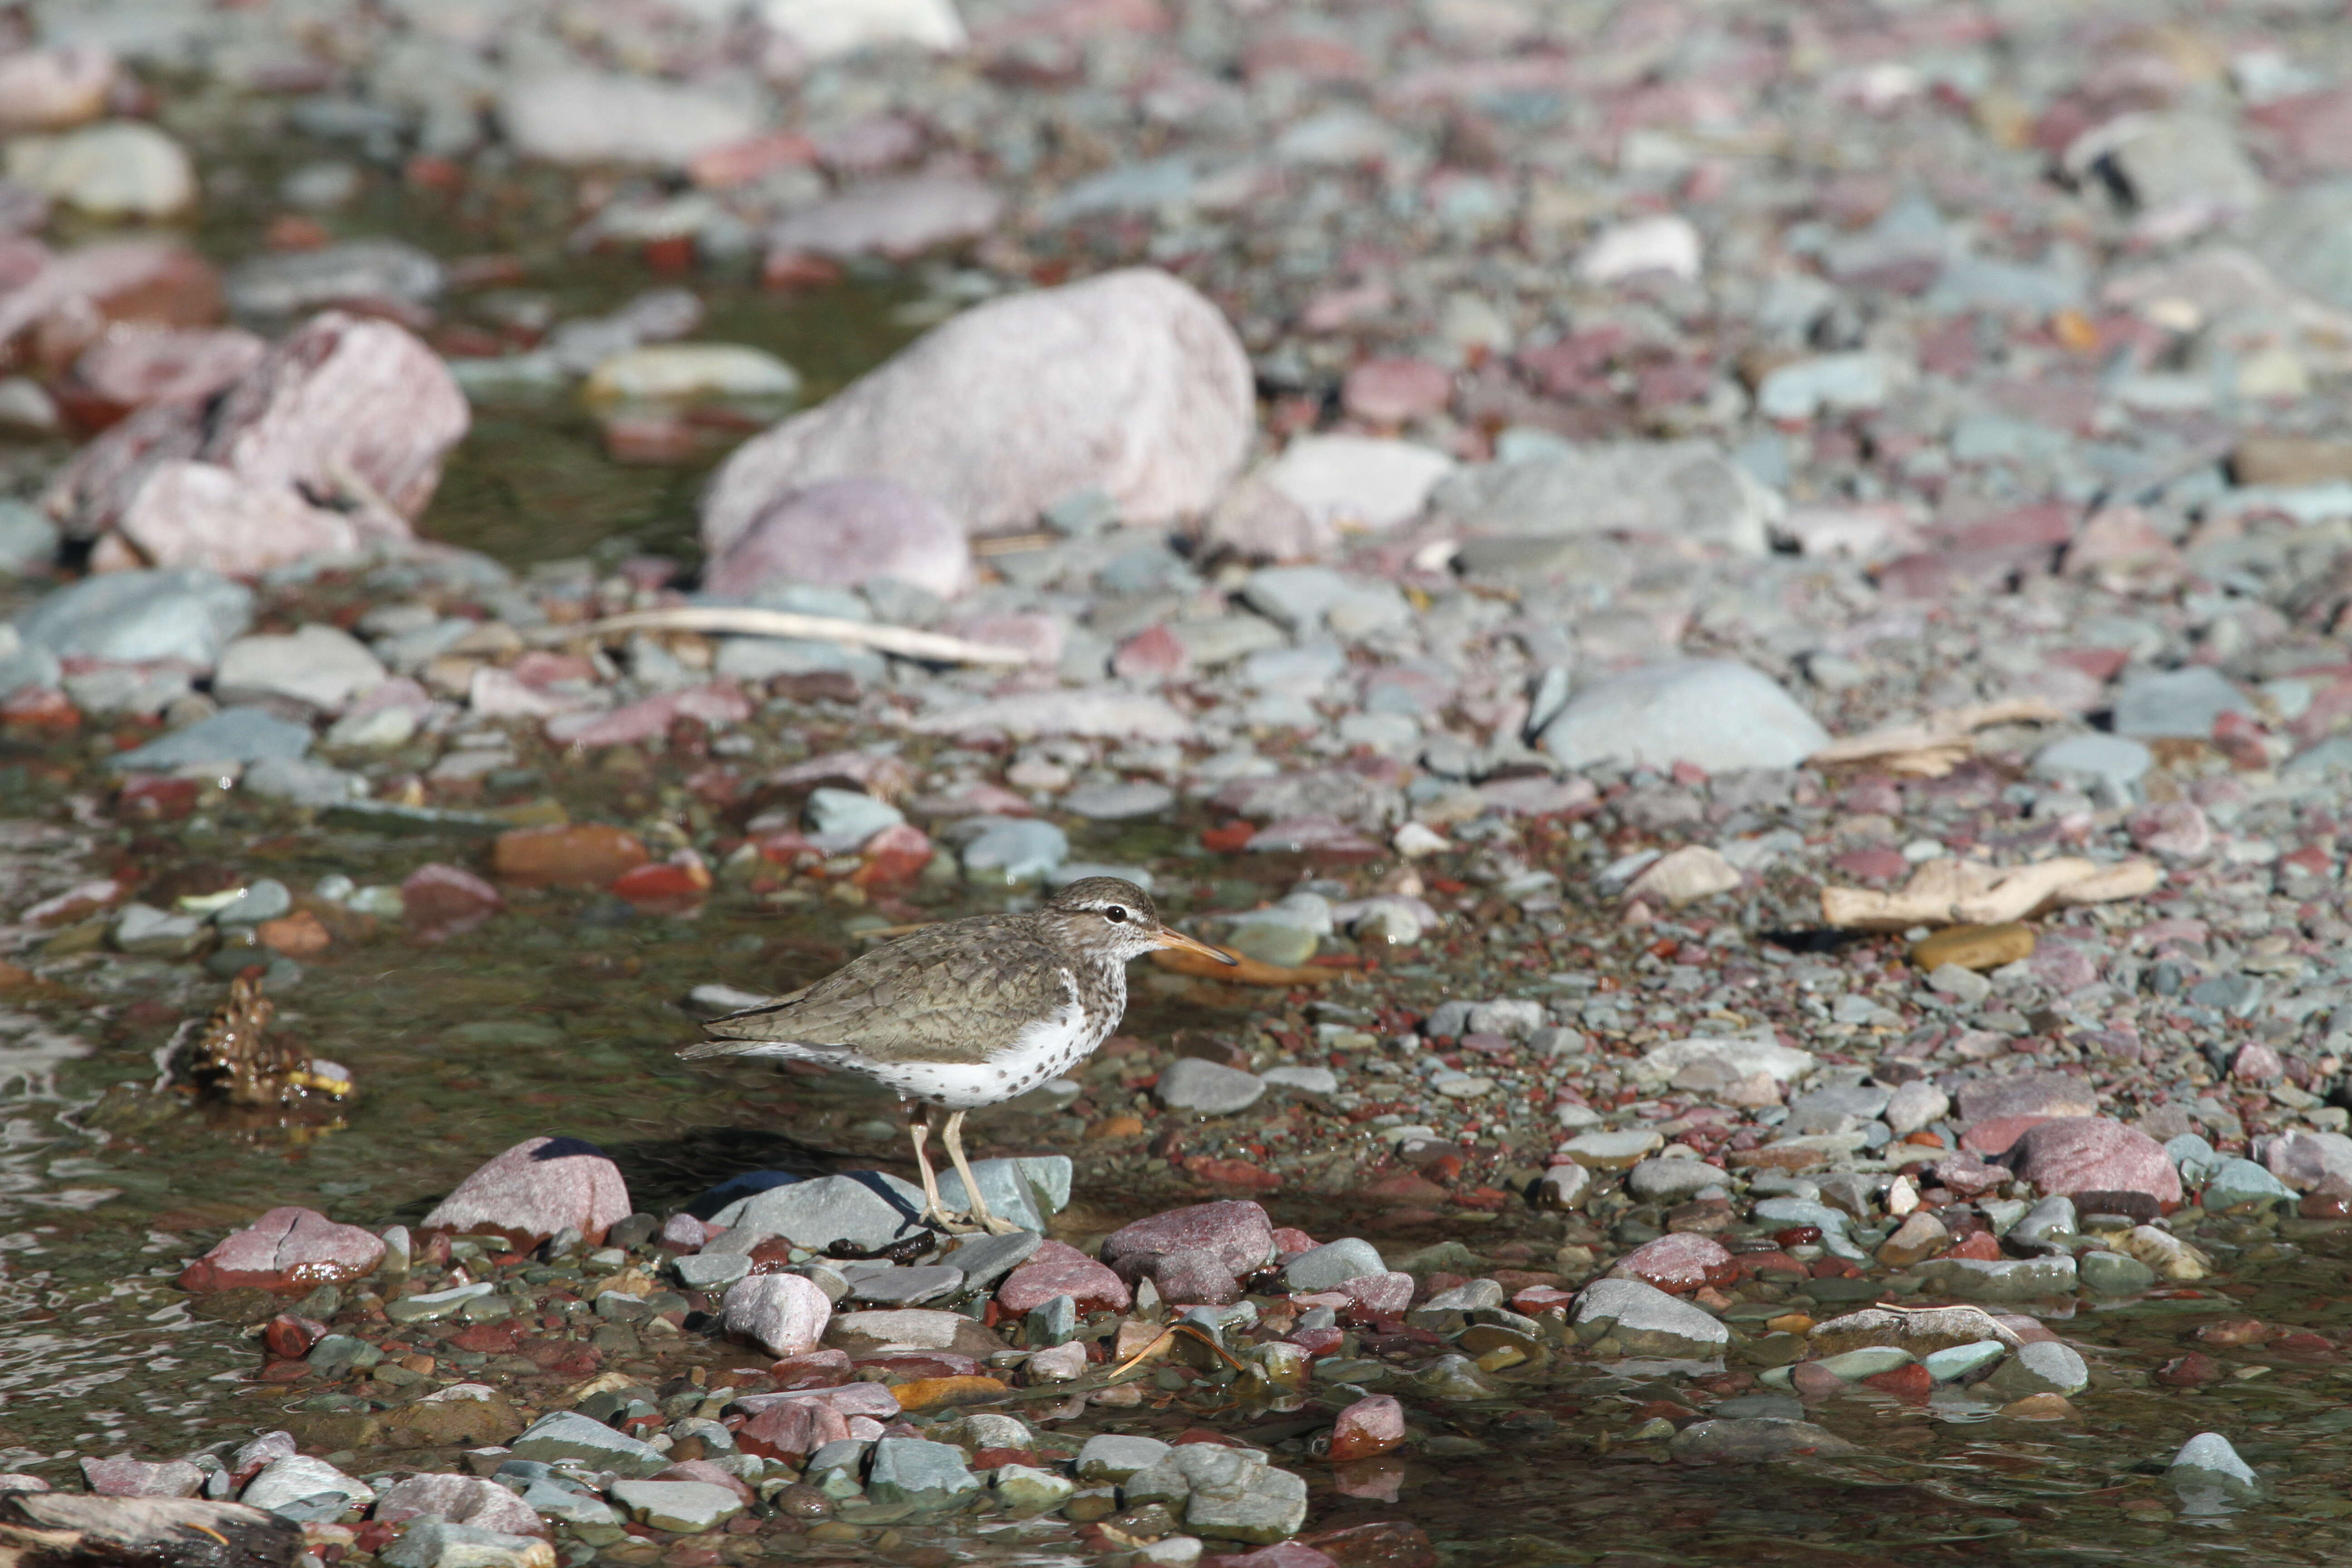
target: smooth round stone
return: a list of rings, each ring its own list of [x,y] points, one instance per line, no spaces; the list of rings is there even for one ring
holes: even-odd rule
[[[1830,742],[1827,731],[1778,684],[1752,668],[1730,659],[1671,660],[1606,678],[1579,690],[1542,733],[1542,746],[1573,768],[1611,761],[1663,769],[1687,761],[1711,773],[1749,768],[1793,767]]]
[[[1279,967],[1295,967],[1304,963],[1316,952],[1319,940],[1314,931],[1294,925],[1254,921],[1235,928],[1229,933],[1228,945],[1247,958]]]
[[[1997,1340],[1984,1340],[1935,1351],[1921,1360],[1934,1383],[1941,1384],[1958,1381],[2001,1360],[2008,1353],[2008,1348]]]
[[[2217,1212],[2249,1204],[2294,1201],[2295,1193],[2269,1171],[2251,1161],[2234,1158],[2221,1160],[2204,1185],[2200,1200],[2208,1212]]]
[[[1822,1359],[1817,1365],[1847,1383],[1855,1383],[1910,1363],[1916,1359],[1909,1352],[1893,1346],[1867,1346]]]
[[[2110,1296],[2128,1296],[2148,1289],[2157,1282],[2155,1271],[2138,1259],[2106,1250],[2091,1250],[2077,1257],[2078,1276],[2083,1285],[2095,1294]]]
[[[1143,781],[1080,784],[1063,796],[1060,804],[1065,810],[1091,820],[1116,821],[1156,816],[1168,810],[1175,802],[1175,793],[1164,784]]]

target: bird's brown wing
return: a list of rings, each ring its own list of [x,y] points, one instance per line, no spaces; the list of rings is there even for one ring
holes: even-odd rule
[[[706,1022],[708,1039],[679,1053],[687,1058],[761,1052],[762,1047],[787,1044],[809,1047],[812,1054],[838,1052],[880,1061],[984,1062],[1011,1047],[1024,1027],[1068,1005],[1072,985],[1066,960],[1038,941],[1023,918],[1000,916],[951,922],[916,932],[866,954],[793,996]]]

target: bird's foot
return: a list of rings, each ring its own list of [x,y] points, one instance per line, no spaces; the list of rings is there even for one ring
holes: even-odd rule
[[[928,1205],[915,1222],[929,1229],[947,1235],[968,1234],[972,1228],[966,1215],[950,1212],[936,1205]]]
[[[991,1215],[983,1217],[980,1222],[981,1226],[990,1235],[1001,1236],[1024,1231],[1025,1227],[1007,1219]]]

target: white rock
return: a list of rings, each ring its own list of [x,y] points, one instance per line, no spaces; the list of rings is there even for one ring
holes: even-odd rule
[[[1742,875],[1714,847],[1703,845],[1688,845],[1663,856],[1644,869],[1625,889],[1626,899],[1658,900],[1675,907],[1740,887]]]
[[[757,14],[765,25],[792,42],[805,56],[815,61],[864,49],[902,45],[939,52],[959,51],[968,42],[965,28],[950,0],[761,0]]]
[[[238,1500],[252,1507],[268,1510],[320,1494],[335,1493],[361,1505],[373,1500],[376,1494],[366,1483],[346,1474],[322,1459],[297,1454],[273,1459],[257,1473],[241,1493]]]
[[[1429,447],[1400,439],[1337,434],[1297,437],[1261,475],[1262,481],[1297,506],[1312,521],[1323,526],[1387,531],[1419,515],[1435,487],[1458,466],[1454,458]]]
[[[1759,1030],[1757,1035],[1696,1037],[1654,1047],[1632,1065],[1634,1076],[1643,1082],[1664,1082],[1695,1062],[1713,1059],[1723,1063],[1742,1079],[1761,1071],[1784,1083],[1797,1080],[1811,1071],[1815,1061],[1811,1053],[1780,1045],[1769,1037],[1769,1030]]]
[[[509,84],[499,95],[497,112],[508,138],[520,154],[563,163],[626,163],[680,165],[701,153],[751,138],[762,127],[753,110],[703,89],[639,76],[576,70],[526,76]]]
[[[1696,280],[1702,268],[1702,242],[1696,228],[1687,220],[1675,215],[1664,215],[1622,224],[1603,231],[1578,259],[1578,276],[1587,282],[1608,283],[1651,272],[1662,272],[1685,280]]]
[[[1130,268],[1073,285],[992,300],[945,323],[820,407],[796,416],[737,449],[704,495],[701,532],[707,552],[722,553],[776,496],[828,479],[877,476],[931,495],[976,534],[1027,526],[1055,503],[1082,491],[1098,491],[1128,523],[1162,524],[1207,509],[1237,468],[1255,428],[1255,402],[1248,359],[1220,310],[1188,285],[1157,269]]]
[[[816,1347],[822,1339],[832,1312],[832,1303],[814,1283],[796,1274],[762,1274],[739,1279],[727,1292],[720,1311],[725,1331],[749,1337],[777,1357],[802,1354]]]
[[[1830,736],[1818,721],[1772,680],[1747,665],[1726,659],[1680,659],[1638,668],[1580,689],[1541,734],[1543,747],[1572,767],[1589,767],[1607,761],[1663,770],[1680,761],[1713,772],[1794,766],[1830,742]]]
[[[5,161],[7,176],[92,216],[113,218],[169,216],[191,207],[198,193],[193,163],[185,149],[163,131],[141,121],[113,121],[51,136],[21,137],[8,143]]]
[[[1927,1079],[1916,1079],[1897,1087],[1881,1116],[1898,1139],[1920,1130],[1948,1114],[1951,1103],[1946,1092]]]
[[[786,397],[796,394],[802,382],[796,370],[774,355],[754,347],[726,343],[670,343],[642,346],[614,355],[598,365],[583,388],[591,402],[674,401],[716,397]]]
[[[288,698],[328,714],[340,713],[353,697],[384,681],[388,673],[362,644],[346,633],[331,626],[309,623],[291,635],[243,637],[230,644],[223,652],[215,679],[215,695],[226,704],[268,697]]]

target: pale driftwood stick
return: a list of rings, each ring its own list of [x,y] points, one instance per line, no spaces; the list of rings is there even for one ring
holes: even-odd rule
[[[551,646],[581,638],[598,638],[635,631],[677,631],[798,638],[867,647],[907,658],[938,662],[1010,667],[1029,664],[1031,656],[1020,650],[912,628],[751,607],[687,605],[624,614],[583,624],[531,628],[523,634],[530,642]]]

